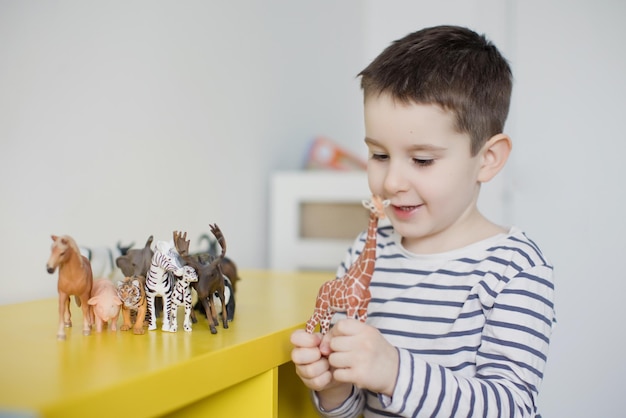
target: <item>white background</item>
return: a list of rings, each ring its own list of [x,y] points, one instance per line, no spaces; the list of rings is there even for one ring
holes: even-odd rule
[[[558,321],[539,403],[544,417],[615,417],[623,415],[624,337],[625,276],[620,261],[626,254],[625,137],[626,3],[619,0],[431,1],[359,0],[296,2],[286,0],[85,2],[79,1],[31,2],[0,0],[0,260],[2,264],[0,304],[56,295],[55,278],[44,271],[52,233],[72,235],[82,246],[114,245],[119,241],[142,246],[148,235],[167,240],[174,229],[188,230],[192,240],[208,230],[208,223],[218,222],[227,239],[229,255],[244,269],[267,267],[268,182],[272,171],[301,168],[307,146],[318,134],[327,136],[364,156],[361,97],[355,75],[392,40],[427,25],[463,24],[491,37],[511,62],[515,78],[513,104],[507,129],[514,139],[514,151],[505,173],[488,190],[483,207],[499,221],[520,226],[540,245],[556,267]]]

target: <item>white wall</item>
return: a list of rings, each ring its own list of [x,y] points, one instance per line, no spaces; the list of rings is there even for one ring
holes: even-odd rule
[[[518,141],[514,154],[514,220],[525,228],[542,246],[555,265],[558,326],[554,335],[541,401],[547,416],[562,417],[623,417],[623,377],[626,373],[624,324],[626,281],[622,260],[625,255],[626,215],[626,166],[623,160],[626,153],[626,137],[624,133],[626,85],[626,25],[626,3],[619,1],[575,1],[543,2],[535,0],[515,3],[516,29],[514,66],[517,70],[516,123]]]
[[[537,241],[557,268],[557,325],[539,404],[545,417],[620,417],[621,378],[625,373],[623,324],[626,281],[621,268],[626,230],[625,163],[626,143],[623,132],[626,62],[626,4],[620,1],[456,0],[442,2],[395,0],[293,2],[289,1],[185,2],[26,2],[0,1],[0,257],[3,267],[0,303],[54,295],[55,278],[44,273],[50,233],[71,233],[82,243],[114,245],[117,241],[142,243],[150,233],[166,240],[173,229],[187,229],[192,236],[207,231],[209,222],[217,222],[224,230],[232,257],[246,268],[266,266],[267,180],[271,170],[298,168],[308,140],[318,134],[329,135],[352,149],[362,151],[361,99],[355,74],[389,42],[422,26],[445,23],[464,24],[492,37],[511,62],[516,79],[513,105],[507,129],[514,139],[514,151],[505,175],[485,191],[491,196],[485,209],[495,218],[521,226]]]
[[[626,165],[622,161],[626,151],[626,136],[624,132],[626,85],[626,25],[626,3],[617,0],[583,1],[506,1],[487,0],[431,2],[406,0],[381,2],[369,0],[367,14],[367,55],[372,58],[391,41],[419,27],[448,23],[469,26],[493,39],[510,61],[515,79],[512,109],[506,129],[513,137],[514,149],[506,171],[499,184],[488,186],[489,199],[486,209],[492,216],[521,227],[538,243],[555,266],[558,325],[553,336],[549,361],[539,401],[543,417],[619,417],[624,415],[621,401],[626,364],[623,354],[626,343],[623,320],[626,282],[621,263],[625,250],[626,222],[622,219],[626,213]],[[499,199],[502,209],[493,206]]]
[[[141,247],[151,233],[158,239],[170,239],[173,229],[187,230],[193,242],[214,223],[218,223],[226,236],[229,256],[242,268],[264,268],[267,264],[268,174],[275,169],[300,169],[308,143],[320,133],[344,143],[354,144],[362,122],[357,75],[362,55],[363,20],[358,1],[296,3],[288,0],[188,1],[128,1],[95,2],[71,1],[29,2],[1,0],[0,5],[0,256],[2,263],[0,304],[56,295],[56,277],[44,272],[52,234],[71,234],[80,245],[93,246],[135,243]]]

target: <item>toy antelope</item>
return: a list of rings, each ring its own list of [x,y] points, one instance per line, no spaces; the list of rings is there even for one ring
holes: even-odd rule
[[[59,304],[58,308],[59,318],[57,338],[61,340],[66,340],[65,327],[71,327],[70,296],[74,296],[77,306],[81,307],[83,316],[83,335],[90,335],[91,329],[91,316],[88,302],[92,288],[93,280],[91,267],[87,258],[81,255],[78,247],[74,239],[67,235],[59,236],[51,235],[53,241],[50,258],[47,263],[47,271],[52,275],[58,266],[58,282],[57,286],[59,298]]]

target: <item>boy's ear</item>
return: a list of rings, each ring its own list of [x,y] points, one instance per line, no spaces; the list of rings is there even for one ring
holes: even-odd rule
[[[509,136],[502,133],[493,136],[486,142],[480,152],[480,157],[482,161],[478,177],[478,181],[482,183],[490,181],[504,166],[509,156],[512,146],[512,142]]]

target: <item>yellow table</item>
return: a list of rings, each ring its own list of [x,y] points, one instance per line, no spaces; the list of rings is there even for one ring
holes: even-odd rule
[[[302,328],[312,311],[319,286],[325,281],[333,278],[333,273],[283,273],[263,271],[243,271],[237,289],[235,318],[228,329],[218,328],[218,334],[211,335],[205,318],[200,314],[192,332],[182,331],[182,311],[179,315],[179,332],[166,334],[159,329],[142,335],[118,331],[92,332],[91,336],[83,336],[81,330],[82,314],[72,298],[72,316],[74,327],[69,329],[66,341],[56,340],[57,318],[57,299],[49,299],[10,305],[0,306],[0,416],[23,414],[27,416],[62,417],[131,416],[135,417],[173,415],[177,416],[288,417],[316,416],[310,404],[307,391],[297,377],[290,359],[289,335],[297,328]]]

